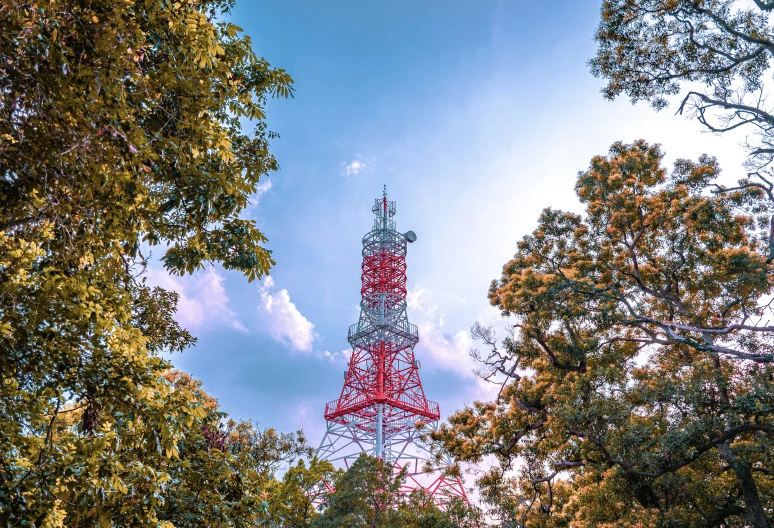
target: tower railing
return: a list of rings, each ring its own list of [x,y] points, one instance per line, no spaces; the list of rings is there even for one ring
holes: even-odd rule
[[[418,340],[418,327],[406,321],[395,322],[383,324],[369,324],[363,325],[356,323],[350,326],[348,332],[348,342],[354,346],[360,341],[377,332],[382,331],[388,338],[390,334],[411,340],[411,339]],[[384,339],[386,342],[390,339]]]
[[[326,420],[330,420],[371,407],[375,404],[387,404],[398,409],[411,413],[415,413],[429,420],[438,420],[440,416],[439,403],[429,400],[424,400],[425,405],[421,406],[403,394],[399,394],[398,397],[387,397],[380,399],[372,399],[362,395],[357,396],[347,400],[345,405],[341,405],[341,398],[327,402],[325,410],[325,416]]]
[[[406,263],[407,244],[416,240],[414,232],[399,233],[394,225],[395,202],[388,201],[385,190],[384,197],[376,200],[372,209],[375,215],[373,229],[362,238],[361,313],[358,322],[349,326],[347,336],[353,350],[339,398],[326,403],[324,415],[327,422],[326,433],[317,452],[320,458],[350,464],[362,453],[382,458],[395,466],[397,472],[402,466],[408,469],[409,478],[403,491],[407,493],[419,486],[426,490],[442,508],[449,501],[449,489],[457,496],[467,500],[461,480],[441,477],[425,485],[420,482],[425,470],[418,468],[436,463],[422,437],[421,426],[436,428],[440,419],[439,404],[426,398],[419,374],[419,362],[415,359],[413,347],[419,342],[418,327],[408,321],[406,300],[407,292]]]

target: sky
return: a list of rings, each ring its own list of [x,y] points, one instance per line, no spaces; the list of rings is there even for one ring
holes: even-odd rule
[[[281,134],[271,145],[281,168],[262,183],[245,215],[257,221],[277,262],[269,278],[250,283],[241,275],[213,266],[188,277],[171,277],[157,264],[148,271],[150,281],[180,292],[178,320],[198,338],[197,346],[171,357],[175,367],[193,374],[231,416],[288,432],[303,428],[312,446],[319,443],[325,430],[324,403],[339,397],[346,365],[347,329],[359,317],[361,240],[372,224],[371,206],[386,184],[389,198],[397,202],[397,229],[416,231],[418,239],[408,251],[409,319],[419,327],[420,340],[415,350],[427,398],[440,402],[443,417],[476,400],[489,398],[498,390],[475,378],[469,329],[477,320],[503,334],[508,323],[487,303],[488,286],[515,252],[517,241],[534,229],[544,207],[584,212],[573,191],[578,171],[586,169],[592,156],[606,153],[613,142],[641,139],[662,144],[668,162],[707,153],[717,156],[729,182],[743,176],[741,138],[719,137],[702,132],[698,124],[674,114],[674,106],[658,113],[645,105],[632,106],[625,98],[610,103],[601,97],[602,81],[591,76],[587,63],[595,51],[593,36],[598,19],[599,1],[393,0],[389,2],[270,0],[239,0],[231,19],[252,38],[255,53],[293,75],[295,99],[271,101],[267,109],[269,129]]]

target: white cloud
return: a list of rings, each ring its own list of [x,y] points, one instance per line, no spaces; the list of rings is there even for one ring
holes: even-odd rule
[[[249,197],[248,204],[243,210],[243,214],[251,214],[255,209],[258,205],[262,196],[268,192],[272,188],[272,184],[271,180],[267,179],[266,180],[258,184],[255,192]]]
[[[147,268],[147,281],[150,286],[157,286],[177,292],[179,296],[177,310],[175,318],[182,326],[190,330],[207,328],[220,325],[225,325],[243,332],[248,331],[229,306],[229,299],[223,284],[224,279],[214,266],[210,266],[205,272],[197,273],[193,275],[180,277],[171,275],[163,269]]]
[[[261,197],[272,188],[272,181],[267,179],[263,182],[258,184],[256,188],[256,192],[251,196],[251,201],[257,204]]]
[[[259,291],[263,292],[269,290],[273,288],[275,284],[274,280],[272,276],[266,276],[263,280],[261,284],[259,286]]]
[[[408,290],[406,297],[407,305],[408,309],[422,309],[422,297],[425,293],[425,288],[420,288],[416,290]]]
[[[441,322],[438,318],[428,317],[414,318],[417,322],[420,340],[417,346],[418,354],[429,358],[424,364],[433,369],[452,371],[466,377],[473,377],[475,366],[469,352],[475,345],[468,330],[459,330],[451,334],[443,332]]]
[[[327,350],[320,351],[315,354],[320,359],[329,361],[331,363],[339,363],[346,364],[351,356],[352,350],[351,348],[346,348],[339,352],[331,352]]]
[[[409,319],[418,326],[419,342],[415,351],[417,357],[422,362],[424,367],[435,370],[450,371],[467,378],[475,378],[475,372],[478,366],[470,355],[470,351],[478,346],[471,336],[469,328],[460,328],[451,331],[445,328],[448,323],[446,315],[439,312],[439,307],[431,300],[433,292],[423,287],[407,292],[407,304]],[[472,320],[470,325],[477,320],[485,325],[496,325],[503,320],[495,309],[489,309]],[[497,392],[499,386],[477,379],[478,397],[482,399],[492,398]]]
[[[288,291],[284,289],[274,292],[274,279],[268,275],[259,286],[261,301],[258,309],[264,319],[266,332],[274,339],[289,346],[296,351],[311,352],[314,340],[317,336],[314,332],[314,324],[301,314],[295,304],[291,301]]]
[[[343,171],[339,175],[347,177],[354,176],[358,174],[369,166],[364,160],[362,155],[358,153],[359,154],[355,154],[355,159],[349,162],[344,161],[339,164],[343,167]]]

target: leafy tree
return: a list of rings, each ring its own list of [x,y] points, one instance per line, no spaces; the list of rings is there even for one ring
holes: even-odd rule
[[[335,491],[327,494],[323,506],[323,513],[312,523],[315,528],[367,527],[372,528],[453,528],[479,525],[481,518],[479,510],[457,499],[451,500],[443,511],[436,505],[432,497],[419,488],[406,496],[404,489],[406,478],[406,468],[396,474],[391,466],[380,459],[362,455],[346,472],[340,473],[334,483]]]
[[[314,519],[318,516],[317,507],[324,497],[325,483],[334,483],[339,475],[330,462],[313,457],[307,462],[301,458],[285,472],[282,481],[277,481],[275,485],[269,488],[269,518],[278,526],[283,526],[289,528],[307,528],[312,526]]]
[[[661,166],[663,155],[659,147],[640,141],[630,145],[615,143],[607,156],[596,156],[578,178],[575,191],[586,208],[586,217],[546,208],[534,232],[520,241],[515,257],[504,266],[501,278],[491,284],[490,302],[517,321],[511,334],[499,344],[493,330],[476,326],[473,333],[487,344],[489,352],[476,354],[486,367],[483,374],[504,381],[497,401],[476,404],[454,415],[435,437],[459,459],[476,462],[491,454],[498,464],[480,479],[484,495],[507,526],[770,526],[774,510],[774,356],[771,325],[772,245],[770,230],[771,192],[745,182],[731,190],[713,183],[720,169],[714,159],[677,160],[670,174]]]
[[[483,525],[480,509],[466,503],[461,499],[454,497],[441,510],[436,504],[433,498],[421,489],[416,489],[404,500],[398,503],[396,516],[398,520],[396,526],[411,528],[444,528],[477,527]]]
[[[397,516],[395,508],[401,487],[406,477],[406,469],[395,475],[392,467],[381,459],[361,455],[350,468],[335,481],[335,491],[327,495],[324,504],[324,512],[314,523],[315,528],[342,527],[364,527],[371,528],[396,526]]]
[[[169,460],[166,470],[169,480],[162,494],[163,503],[158,510],[159,520],[171,522],[177,528],[208,526],[213,527],[251,526],[271,521],[270,507],[274,494],[275,476],[281,466],[309,453],[309,449],[301,432],[294,434],[278,434],[273,429],[259,430],[251,422],[231,420],[219,409],[216,401],[202,389],[200,382],[183,373],[173,371],[165,375],[177,389],[184,389],[194,394],[207,413],[204,418],[186,431],[185,437],[178,442],[179,457]]]
[[[177,456],[164,459],[157,469],[167,476],[157,498],[155,515],[161,523],[170,522],[178,528],[205,526],[219,527],[246,526],[270,522],[268,504],[275,475],[282,465],[308,453],[309,449],[302,434],[278,434],[273,429],[259,430],[250,422],[232,420],[220,410],[216,400],[203,390],[201,382],[193,379],[187,374],[171,370],[163,375],[173,390],[196,400],[204,413],[202,419],[192,422],[176,445]],[[128,501],[132,506],[141,500],[146,474],[135,470],[145,459],[142,453],[137,453],[137,457],[121,476],[117,484],[135,491],[135,501]],[[60,509],[65,526],[91,526],[94,515],[90,507],[74,504],[65,504]],[[82,419],[85,409],[74,407],[56,425],[55,436],[63,438],[73,434],[73,425]],[[110,509],[108,505],[95,505],[101,509]]]
[[[177,298],[173,293],[147,288],[139,278],[145,263],[140,244],[165,246],[164,263],[172,273],[190,273],[210,261],[255,278],[265,275],[273,262],[253,221],[238,218],[261,177],[278,166],[269,150],[263,110],[267,97],[291,95],[291,77],[256,56],[237,26],[219,21],[233,8],[232,0],[184,0],[175,2],[94,0],[86,2],[0,0],[0,374],[0,522],[8,526],[56,526],[66,518],[69,526],[158,526],[163,494],[170,480],[170,461],[180,457],[180,440],[208,413],[189,389],[175,388],[161,374],[170,366],[158,352],[185,349],[194,339],[172,319]],[[242,123],[251,121],[255,129],[243,132]]]
[[[647,101],[657,110],[667,106],[669,97],[680,94],[684,85],[688,86],[678,110],[694,117],[711,132],[723,132],[742,127],[754,130],[758,139],[747,144],[751,167],[767,166],[774,158],[774,115],[771,110],[765,79],[774,55],[774,29],[771,24],[774,3],[767,0],[744,1],[740,0],[605,0],[602,5],[601,20],[596,36],[599,47],[591,65],[594,75],[608,80],[602,94],[611,99],[626,93],[633,102]]]

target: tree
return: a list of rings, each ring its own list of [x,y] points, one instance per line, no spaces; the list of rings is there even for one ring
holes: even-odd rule
[[[477,353],[487,377],[504,383],[495,402],[480,402],[455,414],[435,435],[458,459],[476,462],[491,454],[499,463],[480,479],[484,499],[494,503],[508,526],[770,526],[774,508],[774,327],[770,326],[772,286],[771,192],[745,180],[736,188],[725,188],[713,183],[720,170],[714,158],[676,161],[670,174],[663,167],[660,147],[640,141],[630,145],[615,143],[607,156],[596,156],[578,178],[575,191],[586,208],[586,217],[547,208],[540,216],[537,229],[519,242],[516,256],[504,266],[501,278],[491,283],[490,302],[517,321],[511,333],[499,344],[493,330],[476,325],[472,332],[487,345],[488,353]]]
[[[260,429],[250,422],[233,420],[220,410],[217,401],[202,388],[202,383],[181,372],[169,371],[164,374],[172,389],[195,399],[204,413],[201,420],[193,421],[176,444],[177,456],[163,459],[155,469],[165,475],[164,485],[159,489],[154,514],[160,523],[170,523],[179,528],[204,526],[219,527],[246,526],[269,522],[271,517],[268,506],[276,473],[282,465],[305,455],[310,451],[302,434],[279,434],[272,429]],[[136,468],[148,459],[138,452],[131,465],[115,483],[135,492],[127,507],[135,507],[142,502],[146,488],[146,474]],[[65,526],[91,526],[95,516],[91,506],[64,503],[59,509]],[[67,419],[57,420],[56,436],[65,437],[72,434],[73,417],[77,422],[83,415],[83,409],[73,408]],[[109,510],[116,506],[103,504],[92,506],[99,510]],[[102,511],[103,517],[109,515],[110,511]]]
[[[250,280],[265,275],[274,261],[253,221],[238,218],[261,178],[278,167],[269,147],[263,108],[268,97],[291,95],[291,77],[254,55],[249,41],[234,24],[219,21],[233,8],[232,0],[187,0],[176,2],[95,0],[82,2],[0,0],[0,287],[0,413],[0,521],[9,526],[54,526],[76,513],[85,525],[157,526],[169,461],[180,456],[179,442],[194,424],[206,418],[206,411],[189,390],[174,387],[161,375],[170,365],[158,352],[185,349],[194,339],[173,321],[176,294],[146,287],[140,277],[147,259],[140,247],[163,246],[165,267],[173,273],[191,273],[209,261],[244,272]],[[245,132],[241,124],[251,122],[255,129]]]
[[[171,522],[176,528],[252,526],[271,522],[270,505],[274,499],[275,475],[282,466],[309,454],[310,450],[302,433],[290,434],[279,434],[273,429],[260,429],[250,422],[233,420],[220,410],[216,400],[204,391],[200,382],[183,373],[172,371],[164,376],[177,388],[192,392],[206,411],[206,416],[186,431],[186,435],[178,443],[178,457],[169,460],[166,469],[169,479],[163,491],[162,504],[158,509],[158,520]]]
[[[380,459],[362,455],[346,472],[339,473],[338,478],[333,481],[335,490],[327,494],[323,506],[323,512],[312,525],[316,528],[366,527],[371,528],[453,528],[479,526],[481,520],[480,511],[457,498],[451,499],[443,510],[438,507],[431,496],[421,489],[416,489],[405,495],[406,468],[396,474],[390,465]]]
[[[270,519],[278,526],[283,526],[289,528],[309,528],[318,515],[317,508],[324,496],[325,483],[334,483],[339,475],[330,462],[313,457],[307,462],[301,458],[285,472],[282,481],[278,481],[269,490],[270,496],[268,510]]]
[[[480,510],[457,497],[451,498],[443,509],[439,508],[432,497],[420,488],[414,490],[402,501],[398,503],[396,516],[398,520],[395,526],[399,526],[403,528],[453,528],[482,526],[482,519]]]
[[[688,84],[690,89],[684,96],[677,112],[693,116],[710,131],[721,133],[741,127],[750,128],[755,131],[758,140],[747,143],[751,167],[758,168],[769,165],[774,158],[774,119],[765,84],[765,74],[769,70],[774,52],[774,32],[769,18],[774,9],[774,3],[766,0],[754,0],[754,3],[734,0],[604,0],[601,12],[601,20],[596,36],[598,51],[590,63],[593,74],[608,81],[602,92],[609,100],[626,93],[633,102],[648,101],[656,110],[668,106],[668,98],[681,93],[683,85]]]
[[[335,481],[335,492],[327,494],[324,504],[324,511],[314,524],[315,528],[342,527],[357,527],[372,528],[396,526],[397,517],[395,509],[399,498],[399,491],[406,477],[405,469],[398,474],[393,474],[393,468],[382,460],[377,458],[361,455],[350,468]]]

